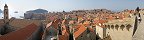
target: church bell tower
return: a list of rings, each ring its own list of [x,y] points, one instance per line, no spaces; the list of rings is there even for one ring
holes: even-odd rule
[[[8,7],[6,3],[4,7],[4,13],[3,11],[4,15],[4,19],[9,19],[9,16]]]

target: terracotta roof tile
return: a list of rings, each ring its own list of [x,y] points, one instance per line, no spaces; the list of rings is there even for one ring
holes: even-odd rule
[[[73,28],[78,30],[81,26],[85,26],[82,24],[78,24],[77,26],[73,26]]]
[[[0,40],[26,40],[30,37],[31,37],[32,34],[37,30],[38,30],[39,27],[38,26],[34,24],[31,24],[23,28],[16,31],[12,32],[8,34],[6,34],[0,37]]]
[[[113,20],[115,18],[111,16],[107,17],[111,20]]]
[[[85,26],[89,26],[90,25],[90,21],[86,21],[83,23]]]
[[[82,34],[86,29],[84,26],[82,26],[77,30],[79,31],[74,32],[74,37],[76,38]]]
[[[53,21],[52,25],[56,30],[58,27],[58,23],[62,22],[60,21],[62,20],[56,20],[54,21]]]

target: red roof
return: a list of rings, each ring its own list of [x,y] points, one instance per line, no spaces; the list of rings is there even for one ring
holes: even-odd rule
[[[56,30],[58,27],[58,23],[62,21],[60,20],[55,20],[52,24],[52,25]]]
[[[58,29],[58,24],[62,21],[60,20],[56,20],[58,19],[54,20],[54,21],[49,23],[46,25],[46,29],[49,30],[50,25],[51,26],[55,28],[56,29]]]
[[[122,18],[126,17],[122,14],[120,14],[119,18],[120,16],[120,19],[124,19]]]
[[[111,14],[108,18],[111,20],[115,19],[114,18],[114,16],[113,18]]]
[[[90,24],[90,22],[89,21],[85,21],[83,24],[86,26],[89,26]]]
[[[76,38],[82,34],[86,29],[84,26],[81,26],[78,31],[74,32],[74,37]]]
[[[31,24],[23,28],[16,31],[12,32],[8,34],[6,34],[0,37],[0,40],[26,40],[30,37],[31,37],[32,34],[37,30],[38,30],[39,27],[38,26],[34,24]]]
[[[83,24],[79,24],[76,26],[71,27],[77,30],[74,31],[77,31],[81,26],[85,26]]]
[[[105,20],[99,20],[99,23],[105,23],[107,21]]]

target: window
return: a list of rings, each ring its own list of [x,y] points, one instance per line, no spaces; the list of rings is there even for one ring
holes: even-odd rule
[[[108,25],[108,29],[110,29],[110,25]]]
[[[119,27],[123,30],[125,26],[123,25],[122,25]]]
[[[114,29],[114,25],[111,25],[111,28]]]
[[[115,26],[115,30],[116,28],[118,31],[119,25],[117,23]]]
[[[132,27],[129,23],[126,27],[126,28],[129,32],[129,29]]]

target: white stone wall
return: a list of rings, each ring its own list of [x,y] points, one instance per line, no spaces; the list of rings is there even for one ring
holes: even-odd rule
[[[104,39],[103,38],[103,28],[99,26],[96,25],[96,34],[99,34],[100,38]]]
[[[136,31],[134,35],[132,40],[144,40],[144,10],[142,10],[139,12],[141,15],[142,21],[139,23]]]
[[[129,32],[126,28],[126,26],[123,30],[119,27],[117,31],[117,28],[116,30],[114,26],[114,29],[110,28],[109,30],[107,27],[106,32],[106,36],[110,35],[111,39],[114,40],[132,40],[133,28],[132,26],[129,30]]]

